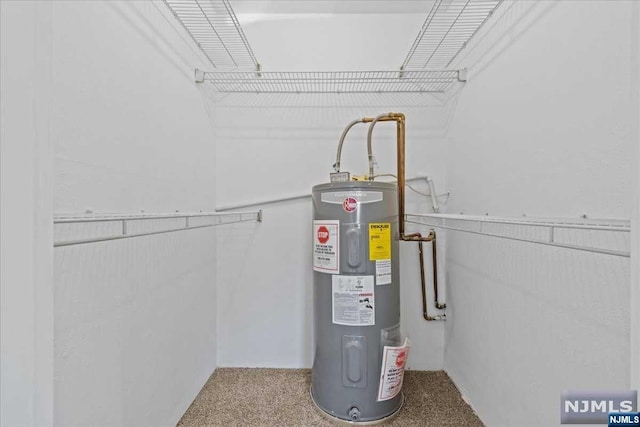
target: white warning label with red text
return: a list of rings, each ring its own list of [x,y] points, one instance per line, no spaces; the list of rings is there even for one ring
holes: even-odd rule
[[[339,220],[318,220],[313,222],[313,268],[315,271],[335,274],[339,273]]]
[[[383,359],[377,401],[385,401],[393,398],[401,392],[403,381],[404,371],[410,348],[410,342],[406,337],[403,345],[398,347],[392,346],[384,346],[383,353]]]
[[[332,278],[332,320],[334,324],[354,326],[366,326],[375,324],[374,278],[373,276],[348,276],[334,275]]]

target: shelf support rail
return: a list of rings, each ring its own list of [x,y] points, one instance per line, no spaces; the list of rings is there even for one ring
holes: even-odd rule
[[[154,235],[194,229],[205,228],[228,224],[251,221],[262,222],[263,214],[261,210],[256,212],[219,213],[209,212],[164,214],[131,214],[121,215],[117,214],[93,215],[89,216],[75,215],[56,216],[53,220],[54,226],[60,224],[107,223],[121,222],[120,233],[81,239],[63,240],[54,240],[54,247],[69,246],[129,238]],[[132,233],[130,231],[130,225],[135,222],[147,220],[166,220],[168,219],[180,219],[184,221],[181,225],[164,228],[160,230]],[[194,225],[192,219],[209,218],[213,219],[212,223]]]
[[[629,258],[631,251],[559,242],[557,238],[557,230],[570,229],[589,231],[608,231],[614,233],[630,233],[629,221],[619,220],[607,221],[596,221],[592,223],[567,220],[539,220],[491,217],[483,218],[478,216],[447,214],[406,214],[406,222],[431,227],[499,238],[576,250]],[[522,237],[485,231],[482,225],[488,223],[497,224],[516,225],[527,227],[539,227],[548,229],[546,239],[542,239]],[[477,230],[456,226],[455,221],[470,222],[480,224]],[[452,225],[449,221],[454,221]]]

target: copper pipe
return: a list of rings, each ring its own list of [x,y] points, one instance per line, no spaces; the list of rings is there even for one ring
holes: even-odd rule
[[[428,321],[442,320],[446,320],[446,314],[431,316],[428,313],[428,308],[426,292],[426,284],[424,264],[423,247],[423,242],[430,238],[432,243],[432,247],[435,248],[435,240],[436,238],[434,230],[430,230],[429,235],[424,237],[419,233],[414,233],[406,237],[409,237],[418,242],[421,285],[423,318]],[[437,273],[435,249],[433,251],[433,258],[434,274],[433,278],[434,282],[434,293],[437,295]],[[435,296],[436,302],[435,304],[437,308],[441,308],[437,302],[437,296]]]
[[[340,139],[336,161],[334,167],[339,173],[340,159],[342,146],[347,133],[355,124],[370,122],[367,138],[367,148],[369,164],[369,180],[374,181],[372,142],[373,128],[378,121],[395,121],[397,128],[397,175],[399,240],[408,241],[417,241],[419,246],[420,265],[423,308],[423,317],[427,320],[444,320],[446,315],[429,316],[427,311],[426,292],[426,282],[424,274],[423,242],[431,241],[432,245],[434,300],[436,309],[445,309],[447,304],[439,304],[438,297],[436,234],[434,230],[430,230],[428,236],[423,236],[419,233],[405,234],[405,187],[406,183],[405,176],[405,116],[401,113],[387,113],[371,118],[364,118],[355,120],[347,125]]]
[[[399,225],[399,233],[400,239],[404,240],[405,222],[406,221],[405,214],[405,116],[401,113],[398,117],[397,126],[397,169],[398,203]]]
[[[433,280],[434,300],[434,304],[436,308],[440,308],[438,302],[438,294],[437,271],[437,262],[436,243],[436,239],[434,238],[431,243],[432,249],[433,274]]]
[[[378,116],[372,120],[368,130],[367,143],[367,147],[369,162],[369,179],[374,180],[373,164],[372,139],[373,128],[378,121],[396,121],[397,125],[397,151],[396,155],[397,159],[397,178],[399,229],[399,240],[414,240],[423,239],[422,235],[419,237],[415,236],[408,238],[404,235],[405,229],[405,116],[401,113],[387,113]]]
[[[431,233],[433,233],[432,248],[433,275],[434,300],[435,307],[441,310],[446,309],[446,304],[439,304],[438,290],[437,267],[437,257],[436,236],[435,231],[431,229]]]
[[[420,276],[421,280],[422,302],[422,306],[423,316],[425,320],[434,320],[428,314],[426,294],[426,287],[424,269],[423,246],[422,240],[419,240],[418,243],[419,254]],[[423,237],[419,234],[418,232],[418,237]]]

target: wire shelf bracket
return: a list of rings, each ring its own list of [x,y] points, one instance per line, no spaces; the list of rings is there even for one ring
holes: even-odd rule
[[[428,14],[424,23],[409,51],[401,67],[402,70],[412,69],[441,68],[445,69],[449,67],[458,55],[467,45],[469,41],[495,12],[504,0],[436,0]]]

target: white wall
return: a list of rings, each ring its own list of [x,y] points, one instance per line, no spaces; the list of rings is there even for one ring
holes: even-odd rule
[[[55,358],[55,421],[57,425],[129,425],[166,426],[175,425],[216,366],[215,229],[207,228],[110,242],[55,248],[56,315]]]
[[[51,217],[52,207],[50,117],[50,95],[51,5],[46,2],[0,2],[0,146],[0,239],[0,426],[53,425],[53,347],[52,234]]]
[[[265,71],[289,71],[384,70],[391,71],[399,69],[425,18],[424,14],[414,13],[368,13],[366,9],[359,13],[251,14],[238,14],[238,18],[242,26],[258,60],[263,64]],[[370,5],[371,10],[381,6]],[[400,5],[396,10],[402,10]],[[296,8],[288,5],[290,9]]]
[[[52,134],[55,139],[55,212],[76,212],[91,209],[97,212],[115,212],[132,211],[159,212],[212,210],[214,202],[214,142],[207,112],[205,86],[194,84],[194,67],[205,68],[208,63],[162,1],[112,2],[88,2],[60,1],[55,3],[53,42],[54,114],[52,120]]]
[[[449,211],[474,214],[578,217],[584,213],[596,218],[631,218],[634,187],[632,173],[637,137],[632,131],[638,120],[631,85],[639,76],[632,74],[632,61],[637,61],[638,51],[631,50],[631,2],[584,2],[508,2],[496,18],[491,33],[480,34],[471,54],[463,55],[459,63],[469,66],[469,81],[461,92],[448,133],[449,144],[447,182],[452,194]],[[559,423],[559,394],[564,389],[630,387],[629,337],[630,333],[629,293],[630,259],[568,250],[454,232],[448,232],[448,304],[451,314],[446,324],[445,368],[487,425],[551,425]]]
[[[407,176],[432,175],[440,191],[445,190],[443,157],[445,153],[442,134],[448,111],[440,100],[428,95],[394,95],[362,94],[318,95],[249,94],[221,97],[214,108],[216,139],[220,141],[216,166],[218,202],[219,207],[309,193],[312,186],[327,181],[341,132],[349,121],[390,111],[404,112],[407,116]],[[218,317],[219,365],[226,366],[310,367],[312,362],[312,270],[310,262],[311,199],[298,200],[254,207],[264,209],[265,221],[259,225],[249,224],[219,230]],[[286,14],[238,16],[256,55],[266,69],[291,70],[360,70],[388,68],[388,64],[400,65],[406,52],[396,46],[409,46],[422,22],[424,16],[400,14]],[[442,369],[443,324],[422,321],[420,303],[417,246],[403,243],[402,296],[403,328],[415,344],[408,364],[411,369]],[[366,150],[366,126],[353,128],[346,141],[342,159],[342,169],[361,175],[367,173]],[[381,173],[395,173],[395,127],[383,124],[376,127],[374,149]],[[430,204],[422,197],[409,196],[408,211],[424,210]],[[413,184],[427,192],[424,182]]]
[[[637,141],[633,155],[634,161],[634,174],[635,180],[632,224],[631,265],[631,290],[630,294],[631,316],[630,340],[631,348],[630,356],[631,366],[631,389],[640,389],[640,311],[635,309],[640,303],[640,179],[640,120],[635,120],[633,132]],[[635,65],[632,65],[632,94],[635,93],[635,101],[634,105],[636,117],[640,117],[640,55],[635,55]],[[631,45],[631,52],[637,52],[640,48],[640,7],[639,3],[634,3],[633,8],[632,36]]]
[[[206,64],[197,48],[162,2],[68,2],[53,3],[52,58],[53,74],[51,136],[55,149],[55,186],[54,209],[56,213],[93,211],[98,212],[162,212],[212,210],[215,203],[215,146],[203,87],[193,82],[193,69]],[[216,366],[216,231],[210,228],[55,249],[55,424],[60,425],[175,425]],[[79,232],[91,234],[98,225],[88,225]]]

